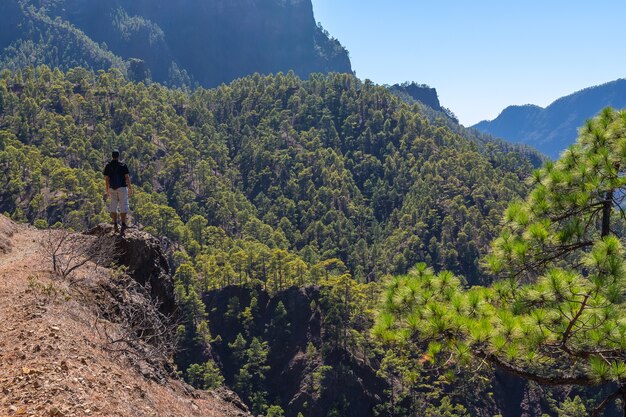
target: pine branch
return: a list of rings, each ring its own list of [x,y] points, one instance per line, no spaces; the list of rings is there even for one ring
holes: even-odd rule
[[[544,375],[530,371],[503,360],[496,355],[478,349],[473,351],[476,356],[485,360],[510,374],[545,385],[554,386],[567,386],[571,385],[590,386],[594,386],[601,385],[599,381],[583,374],[569,376],[563,375]]]

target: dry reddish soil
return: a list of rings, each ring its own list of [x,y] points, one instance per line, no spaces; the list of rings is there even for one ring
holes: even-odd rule
[[[55,277],[51,270],[51,263],[46,257],[43,245],[48,233],[27,226],[14,224],[0,214],[0,416],[148,416],[169,416],[244,417],[250,415],[235,406],[239,401],[235,395],[225,390],[209,392],[195,390],[175,378],[166,377],[158,381],[147,379],[125,356],[107,349],[107,340],[99,329],[103,326],[115,327],[113,323],[102,323],[94,307],[67,282]],[[91,276],[106,277],[107,271],[89,264],[77,271],[77,279],[87,279]]]

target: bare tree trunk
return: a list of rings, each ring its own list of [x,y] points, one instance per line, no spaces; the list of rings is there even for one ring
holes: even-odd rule
[[[614,191],[609,189],[606,193],[606,197],[603,204],[602,215],[602,225],[601,236],[604,237],[608,236],[610,233],[610,218],[612,209],[613,199],[613,195]]]

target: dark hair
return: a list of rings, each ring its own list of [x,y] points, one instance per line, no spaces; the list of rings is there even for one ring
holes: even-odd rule
[[[120,154],[121,153],[117,150],[114,150],[112,153],[112,158],[115,159],[119,158]]]

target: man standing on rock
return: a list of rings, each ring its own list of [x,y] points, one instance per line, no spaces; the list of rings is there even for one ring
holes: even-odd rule
[[[132,195],[132,187],[128,167],[123,163],[119,161],[120,152],[117,150],[112,151],[112,159],[105,167],[104,172],[106,187],[106,194],[110,201],[110,212],[115,232],[119,231],[117,221],[119,207],[121,222],[121,233],[123,234],[127,227],[126,222],[126,217],[129,210],[129,196]]]

